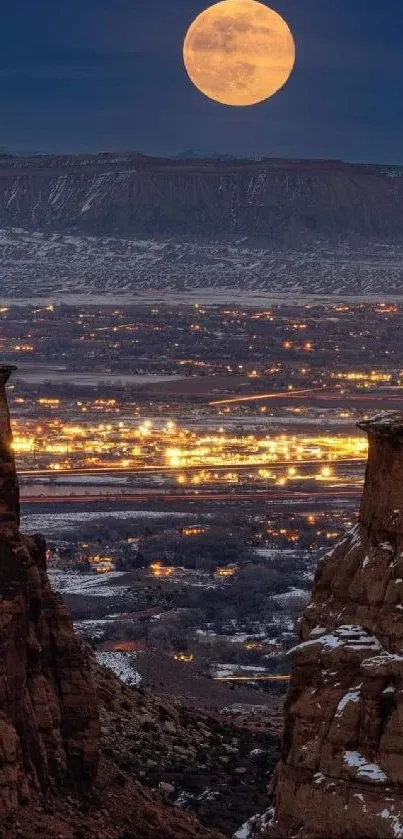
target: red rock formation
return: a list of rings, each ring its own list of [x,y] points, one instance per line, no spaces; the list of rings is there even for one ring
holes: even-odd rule
[[[5,391],[5,386],[11,374],[16,368],[13,366],[2,366],[0,369],[0,468],[1,472],[0,497],[0,522],[15,521],[19,526],[19,490],[12,448],[12,437],[9,411]]]
[[[75,636],[70,616],[60,596],[52,591],[46,572],[44,540],[40,536],[26,537],[19,533],[19,499],[5,386],[12,368],[0,367],[0,835],[1,839],[99,839],[220,839],[220,834],[205,828],[191,815],[156,802],[132,775],[122,772],[114,762],[101,757],[99,706],[92,665]]]
[[[311,600],[300,622],[301,644],[291,651],[293,666],[290,687],[286,700],[282,756],[273,780],[274,806],[271,824],[264,836],[306,839],[396,839],[403,836],[403,414],[387,414],[359,424],[369,435],[369,452],[364,491],[357,525],[320,561]]]
[[[33,795],[57,787],[89,789],[97,771],[99,728],[96,694],[88,664],[75,637],[69,615],[60,597],[52,591],[46,574],[45,559],[45,543],[41,537],[23,537],[19,531],[18,485],[11,445],[10,421],[4,387],[10,373],[10,368],[0,368],[0,687],[0,815],[14,809],[22,802],[27,803]]]

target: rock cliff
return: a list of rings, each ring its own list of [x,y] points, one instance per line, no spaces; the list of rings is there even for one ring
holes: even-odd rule
[[[93,664],[75,637],[70,616],[60,596],[52,591],[46,572],[45,543],[41,536],[22,536],[19,530],[19,499],[5,386],[13,368],[2,366],[0,370],[0,822],[0,839],[32,839],[33,835],[45,839],[203,839],[219,839],[219,835],[202,826],[193,816],[155,801],[130,773],[123,772],[113,760],[108,760],[103,752],[99,716],[99,702]]]
[[[291,652],[293,666],[290,687],[286,700],[282,755],[272,783],[274,809],[266,835],[272,839],[297,837],[301,839],[391,839],[403,836],[403,414],[386,414],[359,424],[369,437],[369,454],[363,495],[357,524],[321,561],[317,570],[312,597],[300,622],[301,643]]]
[[[95,692],[88,665],[73,632],[69,615],[60,597],[51,590],[45,570],[45,544],[41,537],[23,537],[19,531],[18,486],[11,447],[10,422],[4,388],[11,368],[0,368],[0,646],[1,650],[0,673],[0,817],[50,786],[89,789],[97,771],[99,726]]]
[[[316,244],[320,239],[329,242],[364,240],[401,242],[403,226],[403,169],[396,167],[365,166],[328,160],[184,160],[178,161],[148,157],[137,154],[71,156],[41,156],[30,158],[0,158],[0,225],[8,227],[126,237],[208,237],[212,239],[250,237],[266,246]]]

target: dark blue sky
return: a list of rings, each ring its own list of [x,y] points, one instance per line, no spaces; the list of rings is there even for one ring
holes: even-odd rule
[[[137,150],[154,154],[172,154],[191,147],[247,155],[342,158],[347,160],[403,163],[403,1],[399,0],[283,0],[268,3],[286,18],[297,42],[297,62],[292,77],[284,89],[271,100],[251,108],[230,109],[204,98],[190,83],[182,65],[182,42],[189,23],[208,4],[194,0],[9,0],[3,3],[0,31],[0,144],[16,150],[63,151]]]

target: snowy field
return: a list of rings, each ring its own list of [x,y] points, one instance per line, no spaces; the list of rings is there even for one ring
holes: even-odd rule
[[[67,572],[56,570],[48,570],[48,576],[53,588],[63,594],[69,594],[102,597],[110,598],[108,597],[124,596],[127,588],[113,583],[121,578],[126,572],[110,572],[107,574],[97,575],[93,573],[84,574],[80,572]]]
[[[224,679],[236,675],[246,676],[251,675],[251,680],[254,675],[261,675],[267,673],[266,668],[257,666],[241,665],[229,663],[221,663],[219,664],[211,664],[211,671],[214,679]]]
[[[14,296],[1,297],[2,305],[40,306],[63,303],[64,305],[75,306],[89,305],[94,306],[132,306],[138,304],[180,305],[197,303],[201,305],[222,306],[229,304],[239,305],[247,309],[265,306],[290,306],[321,305],[342,303],[353,304],[385,302],[399,304],[403,303],[403,294],[400,290],[395,293],[381,292],[374,294],[351,294],[348,290],[344,293],[335,292],[334,294],[322,293],[313,294],[295,293],[291,289],[289,293],[252,293],[229,286],[218,288],[202,287],[195,291],[189,289],[181,293],[174,290],[160,291],[155,288],[150,288],[149,292],[118,293],[114,292],[100,294],[89,290],[87,294],[69,293],[48,288],[44,293],[27,298],[18,293]]]
[[[103,640],[106,628],[111,626],[113,623],[115,618],[111,615],[110,617],[90,620],[78,620],[73,623],[74,629],[79,636],[85,635],[86,638],[90,638],[94,641],[99,641]]]
[[[38,384],[46,382],[74,384],[76,386],[95,386],[100,384],[111,385],[149,385],[163,383],[167,381],[179,380],[185,378],[180,375],[132,374],[111,374],[101,373],[93,374],[62,370],[49,366],[42,367],[39,365],[36,369],[22,366],[15,374],[15,381],[20,381],[34,384]]]
[[[303,598],[307,603],[310,597],[310,592],[305,589],[300,588],[292,587],[289,591],[281,594],[273,595],[272,600],[282,603],[292,600],[295,598]]]
[[[192,513],[176,512],[169,510],[169,513],[156,511],[150,511],[142,510],[138,511],[130,510],[122,510],[120,511],[107,512],[89,511],[84,512],[40,513],[26,513],[22,512],[21,519],[21,529],[25,532],[37,532],[42,533],[46,536],[66,530],[72,530],[79,524],[97,520],[108,519],[135,519],[147,518],[152,519],[172,517],[173,518],[180,518],[195,519],[196,515]]]
[[[134,686],[139,686],[141,682],[141,676],[134,667],[135,653],[113,652],[96,652],[96,658],[99,664],[110,669],[126,684]]]
[[[282,303],[293,305],[348,298],[351,303],[380,299],[398,301],[402,295],[402,255],[400,246],[372,246],[354,250],[348,246],[329,247],[319,242],[307,250],[275,249],[249,246],[245,240],[221,241],[171,238],[164,240],[40,232],[18,228],[1,228],[0,233],[3,297],[4,304],[18,300],[33,305],[48,302],[63,302],[75,305],[108,303],[120,305],[138,303],[197,303],[217,305],[235,303],[249,307]]]
[[[291,549],[285,548],[254,548],[254,554],[262,560],[268,561],[280,558],[284,559],[293,558],[300,556],[301,552],[300,550]]]

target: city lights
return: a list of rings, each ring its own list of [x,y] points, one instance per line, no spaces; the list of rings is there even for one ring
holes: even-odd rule
[[[364,461],[367,454],[367,441],[364,437],[338,434],[318,435],[269,434],[264,433],[236,434],[221,427],[214,433],[205,433],[202,428],[195,431],[172,421],[163,424],[147,421],[69,424],[55,419],[44,420],[41,426],[19,419],[14,427],[14,448],[17,459],[22,459],[26,470],[81,471],[108,470],[137,473],[155,471],[168,474],[177,472],[176,481],[179,485],[208,483],[214,480],[226,483],[238,483],[240,471],[252,468],[254,480],[271,481],[282,487],[289,480],[315,479],[330,482],[337,480],[337,464]],[[145,437],[148,445],[141,444]]]

